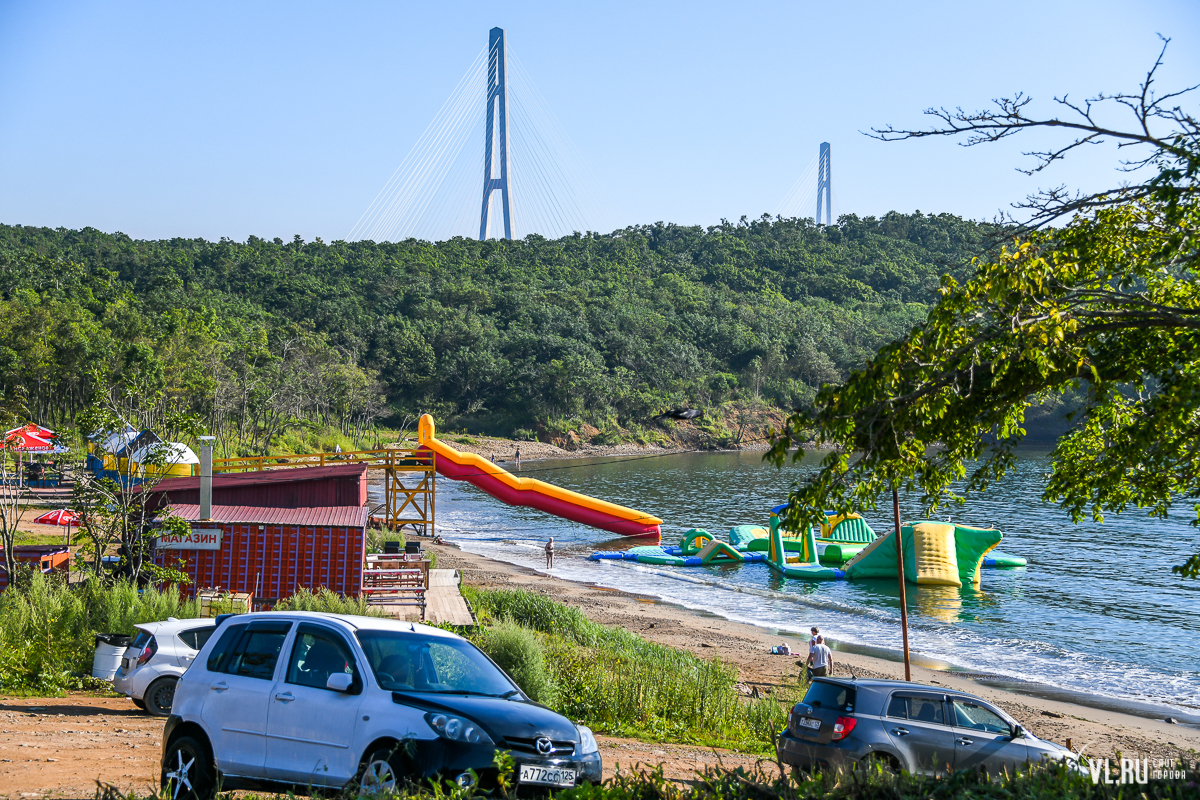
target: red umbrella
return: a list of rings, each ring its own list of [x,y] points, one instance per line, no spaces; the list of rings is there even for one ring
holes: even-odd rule
[[[79,513],[71,510],[59,509],[43,515],[35,519],[34,523],[41,524],[67,526],[77,526],[80,524],[79,519]]]
[[[5,446],[12,450],[22,452],[63,452],[67,449],[54,442],[55,432],[38,425],[31,423],[25,426],[7,431],[4,435]]]

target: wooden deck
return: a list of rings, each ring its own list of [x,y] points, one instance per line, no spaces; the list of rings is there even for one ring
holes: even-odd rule
[[[460,592],[459,585],[460,580],[456,570],[448,569],[435,569],[430,571],[429,586],[426,595],[425,622],[432,624],[445,623],[468,626],[476,623],[469,607]],[[381,603],[377,606],[388,616],[407,621],[420,622],[420,609],[410,605],[396,605]]]

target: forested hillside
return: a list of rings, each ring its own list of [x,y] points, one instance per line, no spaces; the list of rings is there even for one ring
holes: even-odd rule
[[[194,414],[247,450],[261,450],[285,427],[308,424],[362,431],[377,423],[396,424],[407,414],[428,410],[448,425],[502,435],[595,427],[604,435],[641,428],[665,409],[686,404],[712,409],[732,400],[765,402],[787,408],[806,401],[822,382],[833,381],[922,318],[944,272],[957,270],[985,248],[995,229],[952,216],[892,213],[880,219],[848,216],[829,228],[804,220],[748,220],[706,228],[660,224],[551,240],[371,243],[183,239],[143,241],[97,231],[0,226],[0,375],[5,405],[46,424],[66,425],[101,392],[124,385]]]

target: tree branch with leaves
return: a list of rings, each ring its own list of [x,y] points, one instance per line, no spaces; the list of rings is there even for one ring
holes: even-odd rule
[[[1027,96],[996,101],[996,110],[977,112],[930,110],[940,124],[928,130],[875,130],[881,140],[960,135],[968,146],[990,143],[1034,128],[1066,129],[1073,137],[1057,148],[1032,153],[1038,173],[1083,145],[1109,140],[1144,149],[1120,165],[1126,171],[1154,169],[1152,177],[1097,194],[1042,192],[1017,205],[1030,213],[999,256],[975,262],[974,274],[961,283],[944,276],[937,305],[906,337],[885,347],[841,385],[824,385],[811,407],[794,413],[766,456],[780,466],[805,432],[815,431],[815,445],[834,447],[814,476],[791,495],[789,514],[791,524],[814,522],[829,507],[844,511],[874,508],[877,496],[899,485],[918,490],[929,511],[986,488],[1012,468],[1027,410],[1065,392],[1086,389],[1086,399],[1072,429],[1056,443],[1044,499],[1059,504],[1074,521],[1137,508],[1163,518],[1180,499],[1193,501],[1200,524],[1200,282],[1195,271],[1200,232],[1200,123],[1175,103],[1194,88],[1156,96],[1153,87],[1162,52],[1136,93],[1099,96],[1080,104],[1058,99],[1075,117],[1034,117]],[[1134,125],[1123,130],[1098,123],[1099,109],[1111,105],[1133,114]],[[1185,576],[1200,576],[1199,553],[1174,570]]]

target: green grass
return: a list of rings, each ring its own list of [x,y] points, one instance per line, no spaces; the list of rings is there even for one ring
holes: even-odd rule
[[[784,726],[788,709],[801,697],[806,686],[798,676],[785,680],[775,695],[753,700],[742,698],[735,688],[738,678],[735,668],[716,658],[705,660],[686,652],[648,641],[629,631],[592,622],[577,609],[532,592],[520,590],[479,590],[466,587],[464,592],[482,622],[503,622],[524,627],[541,634],[551,707],[602,732],[657,741],[671,741],[726,747],[752,752],[770,752],[775,733]],[[488,636],[476,634],[477,643],[488,651]]]

